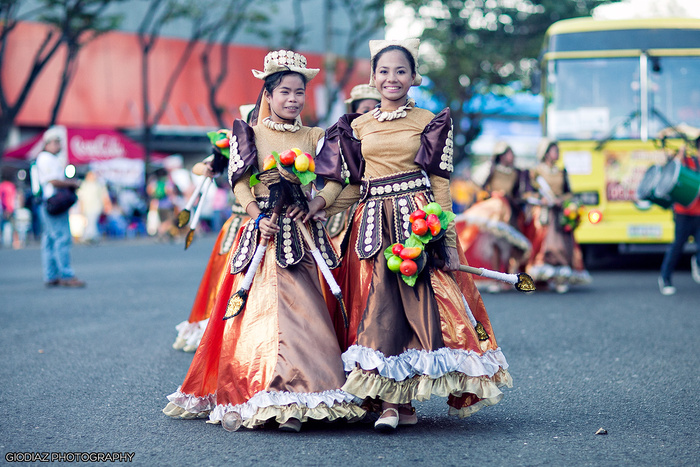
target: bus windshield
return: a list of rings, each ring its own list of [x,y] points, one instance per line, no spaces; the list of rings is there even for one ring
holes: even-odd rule
[[[547,63],[547,133],[550,138],[561,140],[639,139],[642,134],[642,80],[640,76],[640,57],[618,58],[554,59]],[[700,88],[695,84],[700,76],[700,57],[649,57],[646,65],[648,90],[647,108],[649,137],[654,137],[664,128],[684,123],[696,128],[700,127]]]

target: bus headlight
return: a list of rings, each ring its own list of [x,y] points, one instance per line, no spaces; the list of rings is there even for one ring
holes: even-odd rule
[[[591,224],[597,224],[601,222],[603,217],[601,211],[597,210],[598,209],[593,209],[588,212],[588,218]]]

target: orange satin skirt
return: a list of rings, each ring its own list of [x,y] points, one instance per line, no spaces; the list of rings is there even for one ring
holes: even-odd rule
[[[244,426],[251,428],[272,420],[282,424],[290,418],[297,418],[303,422],[314,419],[357,421],[366,413],[356,403],[357,399],[340,389],[345,381],[341,354],[321,288],[318,269],[311,255],[307,252],[301,262],[285,269],[276,264],[274,241],[271,240],[250,288],[244,310],[239,316],[223,321],[229,297],[238,291],[245,274],[227,275],[221,282],[209,322],[182,386],[167,399],[187,412],[185,418],[209,416],[210,422],[219,423],[228,412],[236,412],[241,416]],[[240,241],[242,227],[237,236],[236,243]],[[231,248],[229,256],[236,250]]]
[[[183,350],[187,352],[193,352],[198,346],[209,319],[210,314],[224,279],[228,274],[227,267],[227,256],[240,226],[250,218],[234,212],[224,224],[219,232],[200,283],[188,320],[182,322],[176,326],[178,334],[172,348]]]
[[[584,265],[582,252],[572,232],[565,232],[558,222],[560,209],[556,208],[548,208],[549,212],[545,214],[540,206],[534,206],[532,210],[532,222],[526,231],[533,245],[533,250],[527,266],[527,272],[536,282],[549,282],[555,285],[577,285],[590,283],[592,279]]]
[[[495,195],[489,199],[478,202],[461,214],[455,220],[455,226],[459,242],[470,266],[511,273],[521,272],[524,268],[530,254],[532,246],[529,240],[514,225],[519,223],[513,216],[512,210],[507,199],[499,195]],[[478,286],[485,285],[501,285],[499,281],[475,276],[474,280]]]
[[[497,344],[488,315],[471,275],[460,272],[446,272],[426,267],[413,287],[408,286],[399,275],[388,270],[382,251],[397,240],[390,224],[394,216],[392,200],[383,200],[382,243],[379,253],[369,259],[360,260],[355,249],[359,237],[365,234],[359,230],[366,203],[361,202],[353,217],[348,248],[341,267],[334,271],[342,290],[348,312],[350,324],[347,330],[340,326],[337,313],[332,316],[344,348],[343,359],[348,378],[342,389],[360,398],[377,398],[390,403],[404,403],[429,399],[432,394],[449,398],[450,414],[465,417],[485,406],[497,403],[503,397],[499,387],[512,385],[506,360]],[[425,191],[414,196],[418,207],[428,203]],[[463,252],[458,248],[461,261],[466,264]]]

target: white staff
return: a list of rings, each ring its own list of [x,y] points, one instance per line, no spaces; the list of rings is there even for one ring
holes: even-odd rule
[[[190,225],[190,230],[187,235],[185,245],[185,251],[189,247],[192,241],[194,235],[194,231],[196,228],[201,214],[201,210],[203,206],[203,202],[210,186],[212,182],[212,178],[206,177],[203,186],[201,190],[202,192],[191,224]]]

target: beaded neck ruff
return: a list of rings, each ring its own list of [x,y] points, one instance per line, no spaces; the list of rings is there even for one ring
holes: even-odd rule
[[[375,119],[380,122],[393,120],[401,118],[406,117],[407,113],[407,110],[409,110],[415,106],[415,99],[409,98],[406,104],[400,107],[395,110],[390,112],[382,111],[380,107],[381,104],[377,104],[372,114]]]
[[[302,126],[300,118],[298,117],[295,119],[294,124],[281,123],[272,121],[270,116],[263,119],[263,124],[268,128],[277,131],[285,132],[286,131],[294,133],[300,130]]]
[[[509,166],[507,166],[500,164],[496,164],[495,169],[496,170],[502,173],[509,174],[513,173],[514,172],[514,168]]]

